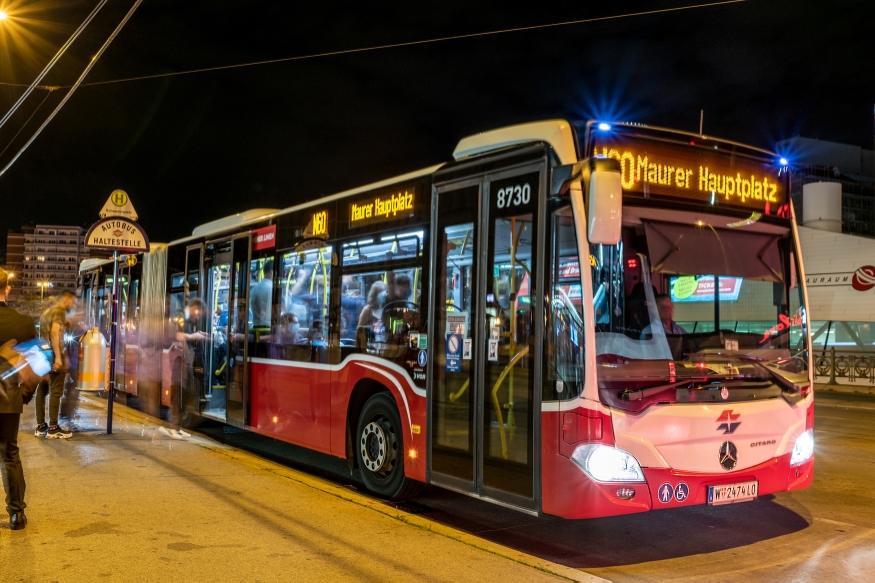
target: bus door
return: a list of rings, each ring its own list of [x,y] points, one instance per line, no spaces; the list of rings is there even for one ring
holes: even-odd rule
[[[187,413],[201,413],[206,397],[206,340],[192,336],[199,333],[207,334],[207,315],[205,309],[195,309],[193,305],[204,306],[201,294],[203,244],[187,246],[184,273],[172,276],[169,311],[175,331],[187,333],[191,339],[183,341],[176,345],[181,348],[182,354],[178,371],[180,392],[179,397],[179,405],[181,410]]]
[[[207,243],[204,256],[204,301],[206,305],[206,320],[204,392],[202,414],[238,427],[244,427],[245,407],[246,354],[250,316],[247,301],[249,270],[249,233],[244,235]]]
[[[539,164],[436,186],[435,219],[435,296],[432,336],[434,359],[430,390],[430,482],[530,511],[538,511],[539,472],[537,463],[540,397],[542,321],[538,323],[532,308],[543,304],[543,291],[539,288],[542,247],[540,196],[546,170]]]

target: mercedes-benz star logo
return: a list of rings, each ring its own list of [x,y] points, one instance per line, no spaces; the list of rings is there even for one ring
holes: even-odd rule
[[[727,470],[732,470],[737,464],[737,447],[731,442],[727,441],[722,443],[719,450],[719,461],[722,467]]]

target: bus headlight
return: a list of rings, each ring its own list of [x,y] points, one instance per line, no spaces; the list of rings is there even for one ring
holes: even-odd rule
[[[790,462],[792,466],[806,461],[810,459],[814,452],[813,431],[809,429],[800,435],[797,439],[794,446]]]
[[[640,466],[636,459],[629,453],[614,447],[598,444],[588,444],[577,448],[572,455],[572,460],[596,481],[605,482],[645,482],[644,476]]]

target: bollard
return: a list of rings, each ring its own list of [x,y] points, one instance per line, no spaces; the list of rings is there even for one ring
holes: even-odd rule
[[[78,361],[77,388],[81,391],[101,391],[105,389],[106,371],[106,341],[97,327],[84,334],[80,342]]]

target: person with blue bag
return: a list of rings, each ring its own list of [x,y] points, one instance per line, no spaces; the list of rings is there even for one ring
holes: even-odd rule
[[[38,340],[33,319],[7,306],[6,297],[10,290],[8,273],[0,267],[0,458],[3,483],[6,494],[6,508],[10,518],[10,530],[24,529],[27,521],[24,511],[25,480],[19,453],[18,438],[20,419],[24,405],[30,401],[42,377],[51,370],[50,361],[54,358],[48,345]]]

